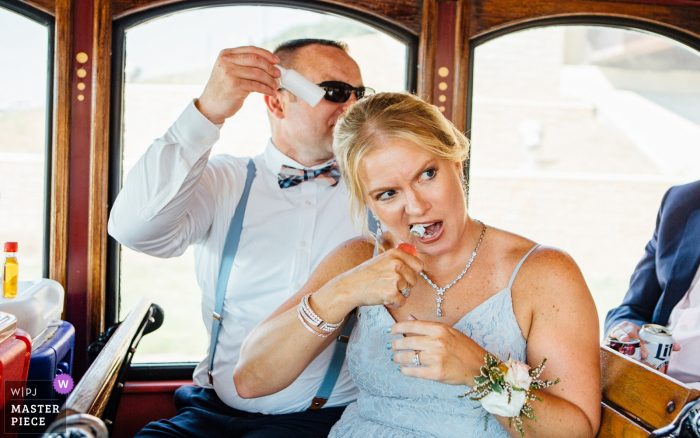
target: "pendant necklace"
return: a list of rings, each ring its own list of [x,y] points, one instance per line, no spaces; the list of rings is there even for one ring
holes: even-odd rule
[[[483,228],[479,239],[469,261],[463,271],[459,275],[456,279],[446,286],[442,288],[439,287],[429,279],[425,273],[421,271],[420,274],[437,292],[437,303],[436,316],[441,317],[442,315],[441,304],[444,300],[443,298],[444,292],[454,285],[458,281],[464,276],[470,267],[473,261],[476,256],[486,230],[486,226],[479,220],[475,221],[482,224]]]

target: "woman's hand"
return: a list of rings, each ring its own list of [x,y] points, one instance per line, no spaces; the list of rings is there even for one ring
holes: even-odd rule
[[[339,287],[352,297],[353,307],[373,305],[384,305],[391,309],[395,309],[404,305],[407,299],[400,292],[416,285],[418,278],[418,274],[423,268],[423,262],[418,258],[399,249],[391,249],[369,260],[344,274],[337,279],[331,287]]]
[[[401,373],[408,376],[426,379],[453,385],[474,385],[473,377],[479,374],[479,369],[483,364],[486,351],[470,338],[461,332],[443,323],[413,320],[400,322],[393,325],[389,333],[394,335],[398,334],[413,335],[391,341],[391,351],[397,351],[393,357],[393,361],[399,365]],[[417,351],[421,366],[400,366],[407,364],[412,364]]]

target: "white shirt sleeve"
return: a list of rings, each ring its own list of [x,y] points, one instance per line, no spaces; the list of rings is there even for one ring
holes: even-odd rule
[[[221,125],[215,125],[199,112],[192,101],[166,133],[152,144],[128,174],[111,211],[108,226],[108,233],[122,244],[134,250],[158,257],[174,257],[182,254],[189,245],[197,242],[205,236],[211,225],[214,215],[216,189],[212,184],[216,179],[201,177],[206,172],[211,147],[219,138]]]

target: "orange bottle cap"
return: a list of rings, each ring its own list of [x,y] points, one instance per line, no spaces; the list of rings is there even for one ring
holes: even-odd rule
[[[6,242],[4,245],[4,251],[7,252],[17,252],[18,248],[18,243],[16,242]]]

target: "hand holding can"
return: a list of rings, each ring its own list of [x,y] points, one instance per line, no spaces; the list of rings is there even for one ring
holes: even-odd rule
[[[639,338],[646,348],[648,355],[643,360],[655,369],[666,374],[669,359],[673,350],[674,344],[671,330],[662,326],[654,324],[645,324],[639,332]]]

